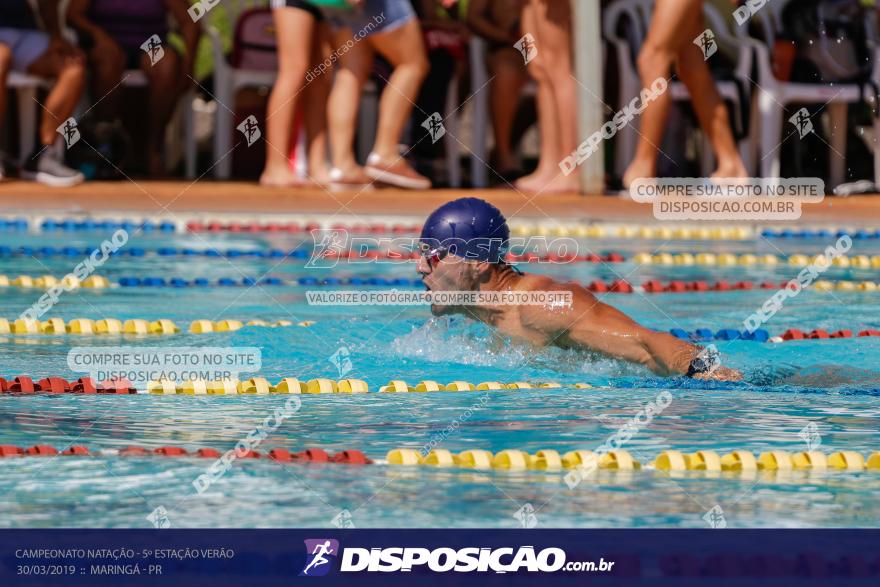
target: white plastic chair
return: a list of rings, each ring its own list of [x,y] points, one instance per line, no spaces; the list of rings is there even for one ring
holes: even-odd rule
[[[856,84],[814,84],[786,82],[777,79],[773,73],[770,48],[774,46],[777,34],[782,28],[781,14],[786,2],[769,3],[754,17],[763,32],[763,41],[748,37],[747,24],[737,27],[735,31],[740,42],[754,49],[757,57],[758,71],[758,91],[757,100],[761,126],[760,133],[761,173],[764,177],[779,177],[781,169],[779,144],[792,133],[783,132],[785,106],[793,103],[826,104],[830,120],[830,133],[831,147],[828,191],[845,181],[848,104],[864,101],[875,102],[875,97],[870,87],[861,88]],[[875,49],[872,78],[876,83],[880,83],[880,49]],[[880,181],[880,149],[874,148],[875,183]],[[873,123],[875,136],[880,136],[880,118],[875,117]]]
[[[17,107],[19,119],[18,123],[19,129],[19,162],[24,163],[26,158],[30,156],[35,147],[35,137],[37,130],[39,118],[39,106],[36,100],[37,92],[41,89],[49,87],[49,83],[46,79],[17,72],[11,72],[8,78],[7,88],[16,90]],[[1,87],[0,91],[5,91]]]
[[[615,52],[618,69],[618,111],[642,91],[642,83],[632,56],[637,53],[647,34],[653,8],[654,0],[618,0],[605,9],[603,17],[603,33]],[[750,100],[743,105],[739,86],[750,87],[749,75],[752,65],[752,55],[750,50],[738,43],[736,38],[731,34],[725,21],[711,5],[705,4],[704,11],[708,26],[715,35],[716,42],[738,48],[737,64],[733,75],[741,82],[717,81],[716,86],[721,97],[738,109],[750,108]],[[619,131],[615,138],[615,174],[622,176],[627,166],[634,156],[638,140],[637,119]],[[750,131],[739,143],[740,154],[749,172],[753,173],[755,167],[753,153],[753,135]],[[680,82],[673,82],[670,87],[671,97],[678,102],[689,102],[691,98],[686,86]],[[617,27],[624,17],[628,17],[632,32],[632,37],[638,41],[638,46],[632,48],[629,39],[618,34]],[[704,147],[701,151],[701,167],[704,174],[711,173],[713,164],[711,149]]]
[[[231,174],[232,159],[230,152],[232,148],[232,132],[235,107],[235,96],[240,89],[250,87],[272,87],[278,74],[274,71],[252,70],[236,68],[230,65],[223,44],[220,32],[208,23],[210,17],[206,16],[199,21],[211,41],[213,51],[215,100],[219,103],[216,110],[213,143],[214,174],[217,179],[228,179]],[[196,143],[194,127],[194,114],[191,95],[185,104],[186,164],[186,176],[194,179],[196,171]],[[270,6],[268,0],[223,0],[210,10],[225,9],[233,30],[240,15],[247,9]]]

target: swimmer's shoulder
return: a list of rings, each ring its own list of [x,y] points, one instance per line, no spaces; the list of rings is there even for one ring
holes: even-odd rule
[[[569,292],[577,296],[584,296],[593,299],[592,294],[580,283],[573,281],[560,281],[544,275],[528,274],[524,274],[517,285],[516,289],[522,291],[556,291]]]
[[[524,305],[519,307],[519,315],[524,325],[541,330],[555,331],[561,325],[566,327],[570,326],[574,317],[582,317],[586,315],[585,308],[592,308],[595,300],[593,294],[580,284],[572,281],[560,281],[543,275],[525,275],[516,288],[520,291],[533,291],[552,292],[557,298],[559,294],[571,294],[571,304],[554,303],[546,305]]]

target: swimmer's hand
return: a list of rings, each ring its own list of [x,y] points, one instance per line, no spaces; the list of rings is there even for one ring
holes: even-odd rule
[[[743,377],[742,373],[737,370],[722,366],[719,367],[710,372],[698,373],[692,376],[693,379],[709,381],[741,381]]]

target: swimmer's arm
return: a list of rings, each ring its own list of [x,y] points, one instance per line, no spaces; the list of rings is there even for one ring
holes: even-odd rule
[[[601,302],[595,301],[595,307],[575,321],[568,330],[567,337],[579,346],[616,358],[645,365],[655,373],[664,376],[687,373],[692,360],[698,354],[700,349],[669,334],[646,329],[615,308]]]
[[[619,310],[597,300],[591,293],[579,286],[569,288],[572,293],[572,308],[566,311],[545,313],[541,320],[536,322],[556,341],[598,352],[611,357],[645,365],[655,373],[663,376],[687,374],[692,361],[702,349],[668,334],[644,328]],[[721,367],[711,376],[699,374],[695,378],[729,379],[736,380],[742,378],[738,372]]]

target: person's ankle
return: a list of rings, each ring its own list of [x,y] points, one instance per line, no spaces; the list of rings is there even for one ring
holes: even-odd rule
[[[277,163],[267,162],[263,170],[262,174],[279,175],[287,173],[292,173],[287,163]]]
[[[331,167],[341,170],[345,172],[351,172],[359,170],[360,166],[355,159],[345,160],[336,163]]]
[[[376,160],[387,163],[395,161],[400,155],[397,149],[375,149],[369,154],[368,161],[372,160]]]

